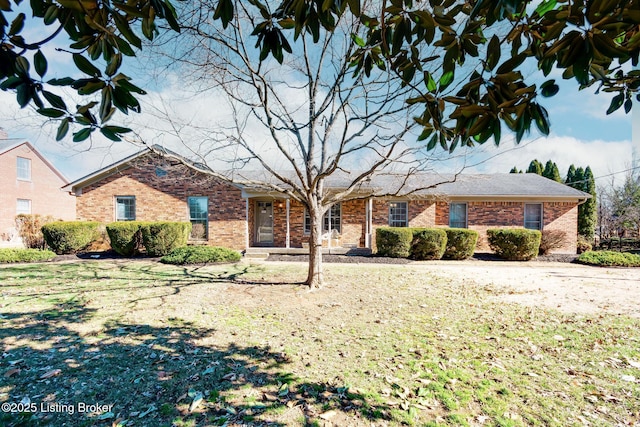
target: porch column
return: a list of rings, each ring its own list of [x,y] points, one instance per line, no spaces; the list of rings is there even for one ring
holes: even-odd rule
[[[246,204],[245,211],[246,209],[245,217],[246,215],[245,224],[245,249],[247,249],[250,247],[249,226],[249,212],[250,204],[249,199],[247,196],[245,206]]]
[[[366,223],[365,228],[365,247],[371,249],[372,247],[372,218],[373,204],[373,200],[371,197],[366,200],[365,207],[366,205],[365,214],[366,218],[365,223]]]
[[[290,248],[290,200],[288,197],[285,201],[286,205],[286,241],[285,246],[287,249]]]

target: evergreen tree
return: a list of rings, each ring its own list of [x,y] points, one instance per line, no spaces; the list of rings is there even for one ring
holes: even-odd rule
[[[597,222],[597,209],[596,188],[595,179],[591,169],[588,165],[583,174],[582,191],[589,193],[592,197],[578,207],[578,234],[585,236],[588,240],[592,240],[594,237],[594,233]]]
[[[520,171],[515,165],[510,171],[509,173],[513,173],[517,174],[518,173],[522,173],[521,169]]]
[[[575,165],[571,164],[568,170],[567,175],[565,180],[565,184],[575,188],[572,184],[576,181],[575,174],[576,174],[576,170]]]
[[[542,175],[543,171],[543,167],[541,163],[536,159],[532,161],[531,162],[527,170],[527,173],[535,173],[539,175]]]
[[[558,168],[555,162],[548,160],[545,165],[542,175],[543,176],[557,182],[562,182],[562,180],[560,176]]]

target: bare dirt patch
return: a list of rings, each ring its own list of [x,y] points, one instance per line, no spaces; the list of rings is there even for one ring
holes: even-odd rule
[[[614,268],[592,267],[578,264],[551,262],[467,262],[443,262],[423,264],[435,275],[453,280],[461,280],[494,288],[497,299],[526,305],[552,308],[568,313],[584,313],[593,314],[602,312],[640,317],[640,302],[637,297],[640,287],[640,269],[628,268]]]

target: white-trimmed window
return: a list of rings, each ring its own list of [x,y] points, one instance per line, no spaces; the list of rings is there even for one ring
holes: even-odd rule
[[[408,202],[389,202],[389,226],[394,227],[408,227]]]
[[[191,236],[190,234],[191,239],[200,240],[207,240],[208,234],[208,197],[188,197],[189,219],[192,225]]]
[[[329,232],[329,229],[334,230],[341,234],[341,203],[338,203],[331,206],[331,207],[323,217],[323,233]],[[304,234],[310,234],[311,230],[311,222],[309,213],[307,209],[305,209],[304,224]]]
[[[19,157],[17,157],[17,179],[21,180],[30,181],[31,179],[31,159]]]
[[[467,203],[450,203],[449,208],[449,228],[467,228]]]
[[[16,214],[31,214],[31,200],[27,199],[17,199],[16,210]]]
[[[542,230],[542,203],[528,203],[524,205],[524,227],[528,229],[538,230]]]
[[[116,196],[116,221],[134,221],[136,218],[136,205],[135,196]]]

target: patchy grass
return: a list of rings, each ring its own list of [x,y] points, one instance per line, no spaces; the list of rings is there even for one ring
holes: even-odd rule
[[[148,262],[92,261],[73,263],[0,267],[0,340],[2,344],[0,400],[23,413],[0,412],[0,425],[71,425],[193,426],[249,423],[253,425],[324,425],[326,420],[336,425],[486,425],[505,426],[632,425],[640,420],[639,356],[640,320],[621,316],[581,316],[494,302],[495,289],[433,278],[427,265],[357,265],[357,275],[353,266],[325,265],[328,286],[320,292],[308,292],[303,286],[286,284],[304,279],[306,266],[280,264],[180,267]]]

